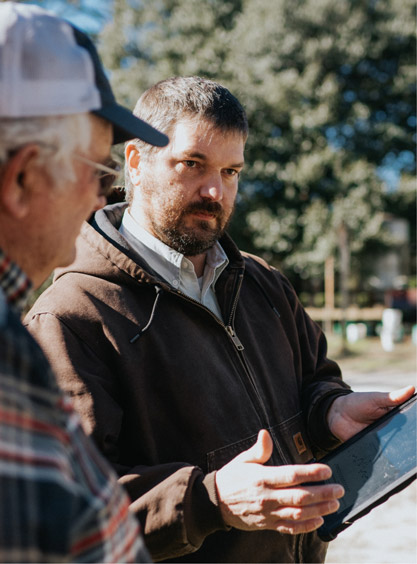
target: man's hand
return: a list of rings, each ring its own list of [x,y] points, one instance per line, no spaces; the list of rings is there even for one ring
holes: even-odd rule
[[[293,465],[289,466],[262,466],[271,456],[273,448],[272,439],[267,431],[263,430],[259,433],[257,442],[253,447],[243,452],[216,473],[216,484],[221,513],[226,524],[236,528],[249,531],[253,530],[268,529],[291,534],[296,534],[313,531],[323,523],[322,515],[326,515],[337,510],[339,506],[337,499],[345,494],[342,486],[333,484],[303,486],[302,483],[325,480],[331,477],[331,470],[328,466],[321,464]]]
[[[411,397],[416,389],[412,385],[389,393],[375,392],[356,392],[339,397],[332,403],[327,415],[328,424],[331,431],[340,440],[345,441],[360,431],[374,421],[396,406],[402,403]]]

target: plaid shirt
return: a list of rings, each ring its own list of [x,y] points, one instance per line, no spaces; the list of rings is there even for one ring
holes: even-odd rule
[[[129,499],[117,482],[116,476],[83,431],[69,399],[59,389],[48,363],[39,347],[22,325],[16,305],[23,306],[31,285],[22,271],[5,256],[0,249],[0,518],[0,562],[149,562],[150,558],[139,532],[139,527],[134,517],[129,514]]]

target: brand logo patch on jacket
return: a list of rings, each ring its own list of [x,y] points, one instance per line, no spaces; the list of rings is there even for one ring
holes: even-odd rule
[[[300,455],[306,451],[307,449],[302,436],[301,432],[299,432],[294,435],[293,436],[293,440],[297,449],[297,450]]]

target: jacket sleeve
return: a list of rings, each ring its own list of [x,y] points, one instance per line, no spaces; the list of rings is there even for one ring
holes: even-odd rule
[[[327,341],[323,332],[318,324],[311,319],[301,304],[292,286],[284,276],[279,275],[282,281],[288,302],[290,305],[296,326],[299,354],[301,366],[302,380],[301,401],[311,441],[316,450],[316,456],[320,456],[339,445],[340,441],[332,434],[327,423],[327,413],[333,401],[338,397],[352,392],[348,384],[343,381],[340,369],[337,363],[327,357]]]
[[[51,313],[28,315],[26,325],[43,349],[51,364],[63,389],[72,396],[75,407],[81,417],[85,431],[92,436],[103,455],[112,463],[120,477],[119,481],[124,485],[133,501],[131,507],[141,522],[146,544],[154,560],[172,559],[197,550],[208,535],[218,530],[228,530],[221,517],[215,490],[215,473],[204,475],[200,468],[182,463],[174,463],[152,466],[136,466],[132,468],[118,464],[117,442],[123,419],[123,411],[119,401],[120,387],[110,372],[105,357],[99,358],[95,353],[67,324]]]

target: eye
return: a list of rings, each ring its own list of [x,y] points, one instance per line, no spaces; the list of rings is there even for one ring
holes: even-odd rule
[[[192,160],[187,160],[183,161],[184,165],[188,168],[195,168],[197,166],[197,162]]]
[[[240,173],[241,172],[235,169],[229,168],[227,169],[224,170],[224,171],[227,176],[238,176],[239,178]]]

